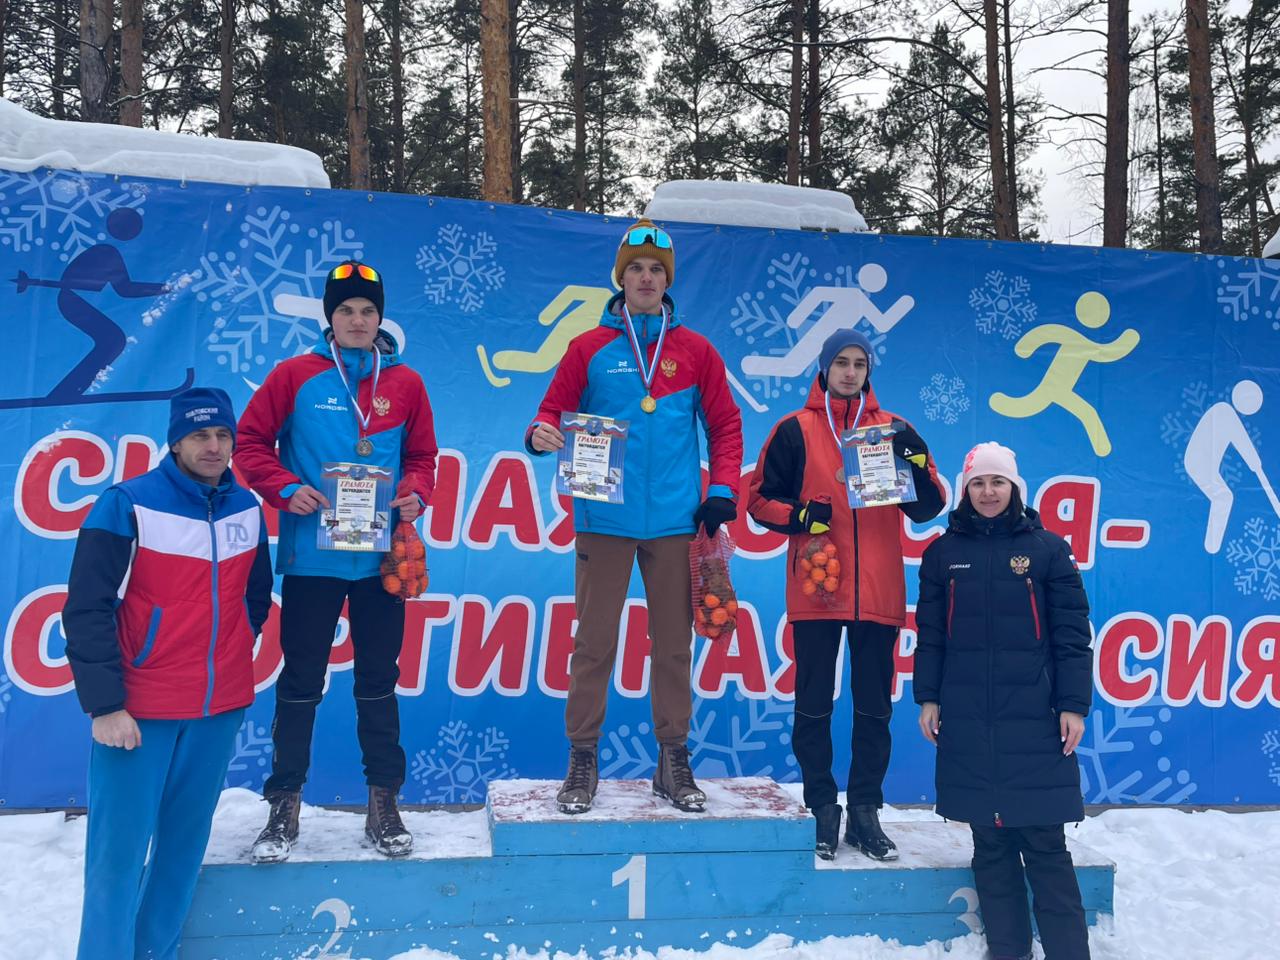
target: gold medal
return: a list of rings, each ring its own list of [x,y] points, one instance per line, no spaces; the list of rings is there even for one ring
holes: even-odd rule
[[[651,414],[656,411],[657,403],[653,396],[647,394],[642,400],[640,404],[642,411],[647,414]]]
[[[372,454],[374,447],[372,441],[366,437],[361,437],[356,446],[356,451],[359,456],[366,457]]]
[[[835,475],[838,482],[843,485],[846,480],[846,475],[845,471],[843,467],[838,468]]]

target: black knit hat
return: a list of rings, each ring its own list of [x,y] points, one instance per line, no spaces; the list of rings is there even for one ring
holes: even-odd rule
[[[366,298],[374,304],[380,320],[383,316],[385,298],[383,281],[380,273],[367,265],[357,261],[351,260],[340,264],[330,271],[326,281],[323,299],[323,306],[326,322],[332,324],[332,316],[337,307],[346,300],[358,297]],[[374,279],[370,279],[362,273],[361,269],[372,274]]]

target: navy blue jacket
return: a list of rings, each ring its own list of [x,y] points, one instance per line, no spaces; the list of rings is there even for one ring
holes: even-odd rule
[[[989,520],[978,515],[966,501],[950,515],[949,530],[928,547],[921,562],[913,691],[916,703],[936,702],[941,706],[936,769],[937,813],[946,818],[980,825],[1029,826],[1059,824],[1083,819],[1078,760],[1062,754],[1058,712],[1088,713],[1092,692],[1092,659],[1088,601],[1069,546],[1061,537],[1044,530],[1034,509],[1011,513]]]

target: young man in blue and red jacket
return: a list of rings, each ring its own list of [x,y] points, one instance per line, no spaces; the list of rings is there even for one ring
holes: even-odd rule
[[[244,709],[254,700],[253,646],[271,608],[271,562],[262,510],[250,492],[237,484],[227,466],[234,448],[235,414],[222,390],[192,388],[172,398],[168,439],[172,454],[151,472],[109,488],[98,499],[79,532],[62,620],[79,703],[93,717],[84,898],[79,960],[171,960],[175,957]]]
[[[403,602],[383,590],[379,569],[382,553],[320,549],[316,542],[321,509],[331,506],[320,490],[324,463],[356,463],[390,470],[396,486],[391,506],[402,520],[413,521],[429,499],[435,482],[437,450],[431,407],[420,375],[401,362],[393,339],[380,329],[385,299],[382,277],[370,266],[352,261],[336,266],[327,278],[323,304],[329,326],[323,343],[310,353],[283,362],[270,373],[241,416],[237,464],[245,478],[265,501],[281,510],[276,569],[282,576],[281,644],[285,662],[277,682],[273,738],[273,771],[263,788],[272,811],[252,851],[256,862],[285,861],[297,836],[301,793],[309,767],[315,713],[323,692],[336,624],[346,601],[355,656],[354,683],[358,733],[369,791],[366,834],[380,852],[393,857],[410,853],[413,842],[399,815],[396,796],[405,778],[405,755],[400,745],[396,688],[405,614]]]
[[[573,339],[561,361],[524,442],[532,453],[548,453],[562,448],[561,413],[583,412],[630,421],[624,461],[625,503],[613,504],[579,500],[575,503],[577,627],[566,708],[566,731],[571,747],[568,773],[557,800],[564,813],[590,810],[598,782],[597,743],[602,728],[617,648],[618,630],[633,566],[637,558],[645,587],[651,642],[651,698],[655,734],[660,750],[653,791],[683,810],[702,810],[706,800],[693,779],[686,743],[691,712],[691,578],[688,555],[690,537],[701,523],[709,533],[736,517],[735,493],[740,475],[743,446],[740,413],[729,391],[724,362],[706,338],[682,325],[667,291],[674,280],[674,253],[670,235],[643,218],[626,231],[615,259],[614,278],[622,290],[609,301],[598,327]],[[706,434],[711,485],[702,499],[699,432]]]

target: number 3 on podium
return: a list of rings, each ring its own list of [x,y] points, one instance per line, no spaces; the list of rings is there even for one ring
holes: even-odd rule
[[[628,920],[645,920],[646,908],[646,855],[640,854],[631,857],[624,866],[612,873],[612,886],[617,887],[626,884],[628,891]]]

